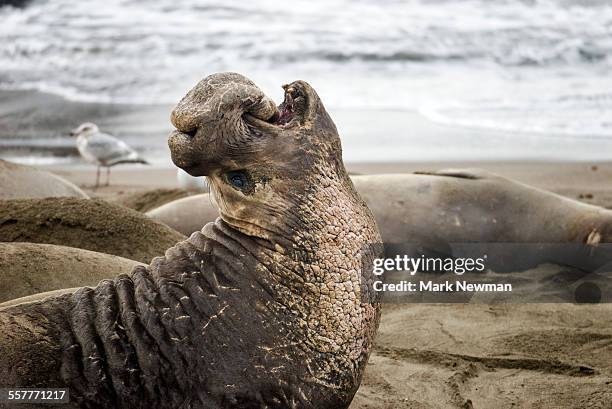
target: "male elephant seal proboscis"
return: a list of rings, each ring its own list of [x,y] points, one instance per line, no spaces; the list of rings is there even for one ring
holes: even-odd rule
[[[0,199],[36,198],[65,196],[83,198],[89,198],[84,192],[72,183],[56,175],[31,167],[6,161],[0,159]]]
[[[285,86],[285,100],[278,108],[249,80],[235,73],[210,75],[189,92],[171,114],[176,129],[169,139],[173,162],[195,176],[206,176],[220,206],[221,217],[151,262],[150,267],[137,267],[132,273],[38,303],[21,304],[0,310],[0,386],[68,387],[75,406],[91,408],[347,408],[360,383],[380,316],[379,296],[368,285],[374,275],[361,264],[381,255],[379,234],[373,216],[352,185],[341,158],[341,146],[337,131],[315,91],[302,80]]]
[[[122,272],[127,274],[140,263],[116,256],[76,248],[46,244],[28,243],[6,243],[0,242],[0,303],[20,297],[28,296],[37,293],[71,287],[96,285],[103,279],[112,277]]]

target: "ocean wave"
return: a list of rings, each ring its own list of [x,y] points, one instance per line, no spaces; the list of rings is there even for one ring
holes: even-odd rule
[[[433,122],[446,125],[480,129],[499,130],[515,133],[534,134],[555,139],[564,138],[597,140],[612,140],[612,97],[604,94],[599,96],[574,95],[561,97],[554,101],[525,101],[504,105],[495,104],[490,101],[482,101],[481,103],[445,105],[432,105],[421,107],[418,112]]]
[[[32,0],[0,0],[0,8],[4,7],[23,8],[30,4]]]
[[[276,0],[235,1],[106,0],[103,7],[92,0],[36,0],[24,8],[0,7],[0,89],[32,89],[55,93],[74,100],[107,103],[174,104],[201,77],[216,71],[239,71],[253,78],[267,92],[277,92],[279,84],[303,77],[315,85],[331,109],[355,108],[420,109],[436,121],[471,126],[575,134],[610,135],[609,103],[602,103],[601,90],[612,87],[608,73],[612,67],[612,4],[604,0],[406,0],[381,3],[373,0],[294,1],[290,7],[279,7]],[[455,103],[462,109],[449,109]]]

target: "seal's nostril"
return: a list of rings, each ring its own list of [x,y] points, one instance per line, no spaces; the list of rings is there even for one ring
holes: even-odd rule
[[[268,120],[268,122],[274,124],[278,121],[280,117],[280,113],[279,112],[275,112],[272,117]]]
[[[197,128],[193,128],[193,129],[186,131],[182,132],[193,138],[196,134],[197,132]]]

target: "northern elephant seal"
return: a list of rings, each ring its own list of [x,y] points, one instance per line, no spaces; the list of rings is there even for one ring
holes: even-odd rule
[[[144,213],[156,208],[160,207],[167,203],[175,201],[181,198],[189,196],[191,193],[185,190],[177,189],[158,188],[149,190],[133,192],[114,198],[113,202],[142,213]]]
[[[204,193],[175,200],[148,211],[146,215],[156,220],[169,226],[185,235],[189,235],[194,232],[200,230],[206,224],[215,220],[219,217],[219,209],[212,196],[208,193]]]
[[[154,221],[135,211],[100,200],[69,198],[44,198],[42,199],[25,199],[0,201],[0,242],[28,242],[54,244],[80,248],[119,256],[148,264],[153,257],[161,256],[169,246],[185,238],[181,234],[162,224]]]
[[[54,174],[31,167],[6,161],[0,159],[0,199],[37,198],[66,196],[70,197],[87,198],[88,196],[80,189],[70,182]]]
[[[0,303],[0,309],[6,308],[20,304],[26,304],[43,301],[47,299],[67,294],[71,294],[84,287],[74,287],[70,288],[65,288],[47,291],[40,293],[36,293],[13,299]]]
[[[524,184],[479,169],[449,169],[436,172],[413,174],[397,174],[358,176],[353,179],[355,186],[375,215],[385,242],[398,243],[411,241],[431,245],[438,243],[459,242],[557,243],[572,242],[596,244],[600,242],[612,242],[612,211],[596,206],[587,204]]]
[[[75,248],[48,244],[28,243],[0,243],[0,303],[5,301],[38,293],[70,287],[95,285],[105,278],[111,278],[121,273],[128,273],[139,263],[135,261],[116,256]]]
[[[189,92],[173,112],[172,120],[177,129],[169,139],[173,161],[194,176],[206,176],[221,208],[221,218],[153,260],[149,268],[138,267],[130,274],[101,282],[94,290],[86,288],[38,303],[21,304],[0,310],[0,386],[68,386],[74,403],[91,408],[347,408],[360,383],[380,316],[379,297],[368,284],[374,277],[362,264],[382,255],[379,236],[373,216],[352,185],[342,162],[340,140],[334,125],[313,88],[299,80],[285,87],[285,100],[278,109],[251,81],[235,73],[210,75]]]
[[[525,185],[485,171],[465,169],[416,174],[357,175],[350,178],[374,215],[385,243],[418,243],[429,246],[449,242],[482,242],[543,243],[572,242],[596,244],[600,242],[612,243],[612,211],[584,203]],[[186,234],[199,230],[206,223],[218,217],[218,209],[208,194],[201,194],[171,202],[149,211],[148,215]]]

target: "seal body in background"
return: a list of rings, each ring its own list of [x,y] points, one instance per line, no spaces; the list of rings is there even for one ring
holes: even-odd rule
[[[351,178],[357,190],[373,213],[385,243],[409,243],[443,251],[452,243],[582,243],[593,246],[612,242],[612,211],[529,186],[482,170],[458,169],[416,174],[392,174],[356,175]],[[204,224],[215,220],[219,215],[218,207],[210,195],[202,194],[167,203],[149,211],[147,215],[172,227],[186,235],[200,230]]]

